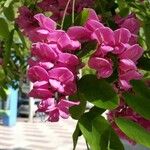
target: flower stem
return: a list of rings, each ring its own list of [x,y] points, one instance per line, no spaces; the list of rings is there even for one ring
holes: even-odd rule
[[[74,25],[75,15],[75,1],[77,0],[73,0],[72,7],[72,25]]]
[[[68,2],[67,3],[64,11],[62,20],[61,25],[61,29],[63,29],[63,25],[64,25],[65,18],[69,5],[71,1],[72,0],[68,0]]]

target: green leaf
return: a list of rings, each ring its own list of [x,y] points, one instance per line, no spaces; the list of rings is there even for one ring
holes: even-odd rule
[[[150,148],[150,132],[149,132],[142,127],[136,123],[130,120],[121,118],[117,118],[116,121],[116,123],[121,130],[129,137],[138,143]]]
[[[89,9],[88,8],[84,8],[82,12],[76,17],[75,22],[76,25],[83,25],[86,21],[88,19],[89,13]]]
[[[101,116],[98,116],[94,117],[89,112],[87,113],[86,113],[80,118],[79,122],[79,126],[83,135],[90,146],[91,150],[113,150],[111,149],[120,150],[124,150],[123,146],[119,139],[105,119]]]
[[[122,17],[127,16],[129,12],[129,8],[125,0],[117,0],[120,12],[120,14]]]
[[[138,113],[142,116],[147,119],[150,119],[150,89],[145,85],[143,81],[132,81],[132,82],[134,93],[124,93],[123,95],[126,102],[134,111]]]
[[[90,145],[92,147],[91,145],[92,145],[93,138],[92,135],[92,121],[90,120],[92,120],[89,116],[87,112],[86,114],[82,115],[82,116],[79,121],[79,127],[83,135]]]
[[[77,119],[77,121],[84,112],[86,107],[86,101],[82,100],[82,97],[80,97],[80,93],[78,92],[77,94],[69,97],[70,100],[73,101],[80,101],[80,104],[76,106],[70,107],[69,111],[71,115],[71,116],[73,119]]]
[[[9,7],[9,6],[13,0],[6,0],[5,4],[4,2],[4,7]]]
[[[13,8],[13,5],[11,4],[10,3],[9,7],[4,8],[3,13],[4,11],[4,14],[9,21],[14,21],[15,16]]]
[[[8,36],[8,38],[5,43],[5,47],[4,52],[5,52],[3,56],[4,58],[4,66],[6,66],[10,59],[11,52],[11,48],[12,46],[14,33],[14,29],[13,29]]]
[[[142,57],[141,57],[138,62],[138,67],[141,69],[148,71],[150,71],[150,58]]]
[[[0,81],[4,80],[5,76],[5,73],[1,65],[0,66]]]
[[[92,103],[96,106],[100,108],[108,109],[112,109],[116,107],[117,107],[119,98],[115,91],[114,90],[109,83],[104,80],[100,79],[96,79],[98,78],[94,75],[85,75],[79,80],[78,85],[80,94],[83,100],[88,101]]]
[[[7,94],[4,88],[2,86],[0,89],[0,98],[1,96],[2,100],[6,100],[7,96]]]
[[[146,19],[144,21],[144,25],[143,30],[144,28],[145,39],[147,47],[147,49],[150,49],[150,28],[149,30],[150,24],[150,20]]]
[[[77,149],[76,148],[77,143],[78,139],[78,137],[82,135],[81,131],[79,127],[79,124],[77,122],[76,128],[72,136],[73,140],[73,150]]]
[[[96,141],[99,143],[96,143],[100,146],[97,148],[100,148],[102,150],[124,150],[123,144],[121,142],[119,138],[115,133],[113,130],[104,118],[95,118],[93,121],[93,133],[95,130],[95,134],[99,133],[99,140]],[[96,139],[98,139],[97,137]]]
[[[6,39],[8,38],[9,32],[8,25],[5,19],[5,18],[0,17],[0,37]]]

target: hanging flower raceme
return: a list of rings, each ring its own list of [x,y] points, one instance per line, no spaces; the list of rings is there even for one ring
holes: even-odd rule
[[[142,56],[143,52],[143,49],[138,45],[140,44],[134,44],[130,45],[130,40],[132,35],[130,31],[129,30],[125,28],[121,28],[114,31],[100,23],[98,18],[96,14],[93,10],[90,10],[90,14],[88,19],[84,26],[85,27],[73,27],[69,28],[68,33],[73,39],[88,40],[95,40],[97,43],[97,48],[90,58],[88,63],[91,68],[96,70],[97,72],[97,77],[100,78],[106,78],[110,77],[115,69],[118,73],[118,81],[119,89],[125,90],[129,90],[131,88],[130,81],[131,80],[135,79],[136,80],[141,79],[142,75],[138,72],[138,70],[136,66],[138,59]],[[75,35],[73,33],[78,32],[76,31],[81,32]]]
[[[38,33],[34,38],[35,43],[32,44],[31,51],[31,57],[28,62],[29,64],[28,76],[31,82],[33,82],[33,89],[30,91],[29,96],[36,98],[42,99],[39,105],[38,111],[43,112],[48,115],[48,120],[53,122],[59,120],[59,116],[66,119],[69,115],[69,107],[80,104],[77,102],[72,102],[66,99],[67,97],[73,94],[77,91],[76,82],[77,78],[78,70],[81,66],[81,63],[78,57],[73,54],[76,50],[80,49],[80,42],[76,40],[71,39],[65,31],[56,29],[56,23],[52,20],[50,18],[46,17],[42,14],[38,14],[33,17],[38,21],[39,27],[35,29],[35,32]]]

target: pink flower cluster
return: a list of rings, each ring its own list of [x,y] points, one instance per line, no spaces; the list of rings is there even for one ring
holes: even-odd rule
[[[29,63],[30,67],[28,71],[28,75],[29,79],[33,82],[33,88],[29,94],[29,96],[36,98],[42,99],[39,107],[38,111],[46,113],[48,116],[48,120],[54,122],[59,120],[60,116],[65,119],[69,117],[69,107],[80,104],[78,102],[74,102],[67,100],[68,96],[73,94],[77,91],[76,83],[78,71],[81,65],[80,61],[77,56],[73,54],[75,51],[80,49],[80,42],[76,40],[72,40],[69,36],[65,31],[56,29],[56,23],[52,20],[50,18],[46,17],[42,14],[38,14],[33,17],[38,21],[39,27],[35,29],[34,40],[35,41],[32,45],[31,52],[32,57],[29,59]]]
[[[125,90],[129,90],[131,87],[130,80],[136,79],[135,80],[141,79],[142,75],[138,72],[137,66],[136,68],[137,60],[142,56],[143,52],[143,49],[138,45],[140,44],[130,44],[130,40],[132,36],[131,32],[127,29],[123,27],[114,31],[109,28],[110,27],[105,27],[101,22],[100,24],[98,17],[95,12],[91,8],[89,17],[87,21],[83,27],[75,26],[77,27],[72,27],[68,30],[68,34],[74,39],[78,39],[83,41],[88,40],[95,40],[97,43],[97,47],[95,51],[90,58],[88,63],[91,68],[96,70],[98,79],[99,78],[106,78],[110,77],[113,73],[114,69],[116,69],[118,73],[118,84],[120,89]],[[138,31],[135,28],[136,32]]]
[[[52,12],[52,14],[51,18],[56,21],[60,20],[62,17],[66,6],[68,2],[68,0],[42,0],[44,1],[40,2],[37,4],[39,8],[41,8],[44,12],[48,11]],[[76,0],[75,3],[75,9],[74,7],[75,12],[79,13],[80,12],[84,9],[82,8],[92,7],[94,5],[94,1],[96,0]],[[73,0],[71,0],[69,6],[67,10],[67,14],[65,15],[71,14],[72,12],[72,6]]]
[[[121,136],[119,137],[128,141],[133,144],[135,144],[135,141],[134,141],[128,137],[121,131],[117,125],[116,126],[115,119],[118,117],[123,117],[132,121],[133,121],[143,127],[148,131],[150,132],[150,120],[147,120],[145,119],[141,116],[135,112],[126,104],[125,104],[123,100],[121,100],[120,104],[116,109],[109,111],[108,115],[107,113],[108,120],[111,124],[113,128],[117,134],[117,135]]]

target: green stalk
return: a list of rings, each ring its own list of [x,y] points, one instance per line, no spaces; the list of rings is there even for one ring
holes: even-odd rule
[[[73,0],[72,7],[72,25],[74,25],[75,17],[75,1],[77,0]]]
[[[65,18],[67,11],[68,8],[71,1],[72,0],[68,0],[68,1],[65,8],[62,20],[61,25],[61,29],[63,29],[63,25],[64,25]]]

